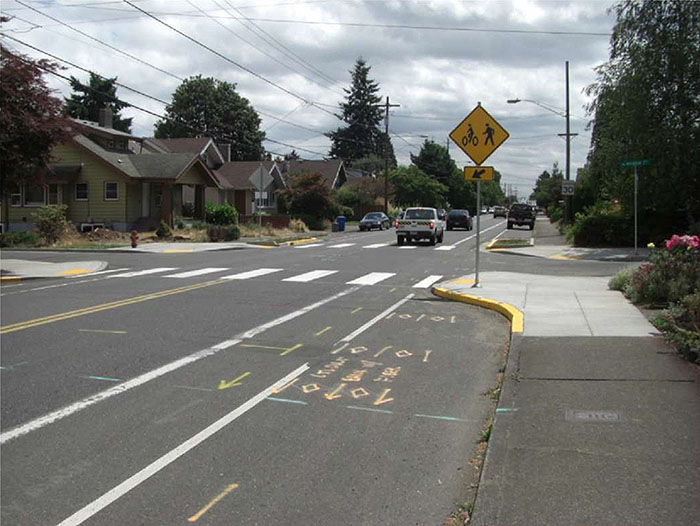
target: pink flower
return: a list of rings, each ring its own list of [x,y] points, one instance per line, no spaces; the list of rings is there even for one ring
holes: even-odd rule
[[[685,245],[690,248],[696,249],[700,247],[700,239],[697,235],[693,236],[686,235],[681,238],[684,244]]]
[[[671,251],[672,250],[681,243],[681,239],[678,235],[674,234],[671,238],[671,239],[666,241],[666,246],[667,250]]]

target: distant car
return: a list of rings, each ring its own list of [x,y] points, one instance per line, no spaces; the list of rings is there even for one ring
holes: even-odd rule
[[[507,217],[507,212],[505,207],[501,206],[495,206],[493,209],[493,216],[494,218],[499,217]]]
[[[446,219],[447,213],[445,209],[439,209],[437,210],[438,218],[439,220],[443,220],[444,221]]]
[[[463,209],[453,209],[448,214],[446,222],[446,226],[447,230],[452,230],[455,228],[464,228],[467,230],[473,230],[473,220],[470,215],[468,211]]]
[[[512,229],[514,225],[520,226],[524,225],[528,226],[530,230],[533,230],[535,225],[535,214],[534,214],[531,206],[523,203],[514,203],[508,212],[507,219],[507,228]]]
[[[381,212],[372,212],[365,215],[362,219],[359,224],[359,231],[371,230],[374,228],[381,230],[385,229],[383,228],[389,229],[391,225],[391,221],[388,216]]]
[[[395,228],[398,227],[399,220],[401,220],[403,219],[405,215],[405,211],[402,211],[398,213],[394,221],[394,226]]]

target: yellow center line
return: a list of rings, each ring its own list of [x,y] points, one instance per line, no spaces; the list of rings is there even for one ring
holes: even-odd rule
[[[363,307],[359,307],[355,309],[350,313],[353,314],[360,311],[361,310],[363,310]]]
[[[229,493],[234,490],[238,488],[239,484],[237,483],[233,483],[226,487],[227,488],[223,491],[204,507],[195,514],[188,518],[188,522],[195,522],[210,509],[222,499]]]
[[[332,326],[327,326],[327,327],[316,333],[315,332],[315,336],[319,336],[326,332],[332,328]]]
[[[99,305],[84,308],[17,323],[12,324],[0,327],[0,334],[4,334],[72,318],[111,309],[134,304],[175,294],[186,292],[226,282],[228,280],[213,280],[211,281],[187,286],[125,299]]]

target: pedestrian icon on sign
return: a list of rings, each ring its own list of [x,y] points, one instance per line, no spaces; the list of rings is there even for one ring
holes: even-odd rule
[[[484,144],[486,145],[490,141],[493,146],[494,144],[493,136],[495,131],[487,121],[486,125],[486,129],[484,133],[487,136]]]

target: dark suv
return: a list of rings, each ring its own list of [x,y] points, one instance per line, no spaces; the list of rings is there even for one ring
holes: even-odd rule
[[[535,214],[534,214],[531,206],[523,203],[516,203],[511,206],[507,216],[507,228],[512,229],[514,225],[520,226],[525,225],[529,226],[529,230],[533,230],[535,225]]]
[[[449,212],[446,221],[446,226],[447,230],[451,230],[455,228],[464,228],[467,230],[472,230],[473,226],[473,221],[468,211],[461,209],[454,209]]]

